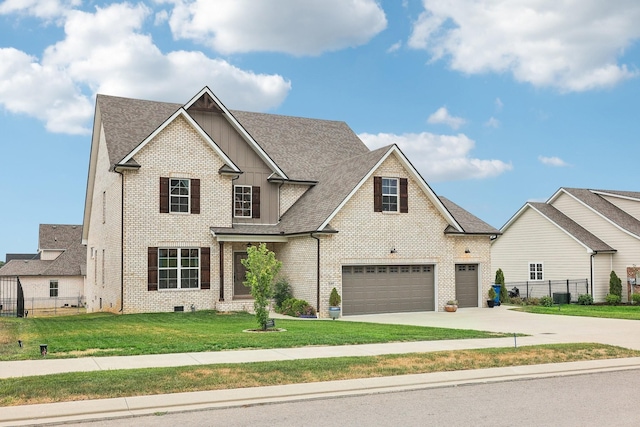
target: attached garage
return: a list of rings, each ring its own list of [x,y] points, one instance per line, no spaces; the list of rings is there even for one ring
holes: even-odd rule
[[[459,307],[478,307],[478,264],[458,264],[456,267],[455,281],[456,291],[456,297]]]
[[[394,312],[434,311],[434,265],[388,265],[368,266],[342,266],[342,309],[344,315],[368,314]]]

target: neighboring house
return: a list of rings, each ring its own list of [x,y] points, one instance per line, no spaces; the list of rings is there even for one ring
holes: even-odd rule
[[[609,290],[609,274],[613,269],[623,281],[623,299],[627,299],[626,282],[631,282],[640,271],[640,192],[561,188],[545,203],[528,202],[502,227],[500,236],[492,242],[492,270],[503,269],[506,282],[511,282],[585,279],[589,281],[589,291],[596,301],[603,301]]]
[[[226,311],[254,309],[248,288],[243,285],[245,271],[242,262],[248,245],[265,242],[283,264],[281,275],[287,277],[297,298],[308,300],[324,318],[328,315],[328,298],[333,286],[343,295],[343,314],[407,311],[440,310],[448,299],[458,298],[463,306],[481,306],[490,281],[490,237],[499,232],[446,199],[439,199],[395,144],[372,151],[342,122],[228,110],[207,87],[185,105],[97,95],[82,238],[88,249],[87,303],[89,311],[105,310],[122,313],[211,309]]]
[[[62,304],[77,305],[79,299],[83,301],[84,295],[86,260],[86,248],[82,243],[82,225],[40,224],[39,229],[38,254],[7,254],[8,261],[0,270],[0,277],[18,276],[23,290],[26,309],[50,307],[57,301]]]

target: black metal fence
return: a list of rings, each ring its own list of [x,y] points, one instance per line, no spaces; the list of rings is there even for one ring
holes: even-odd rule
[[[563,280],[532,281],[514,282],[509,282],[504,284],[509,292],[514,288],[518,289],[519,296],[524,299],[529,298],[539,298],[545,296],[549,296],[553,298],[555,303],[562,303],[577,302],[579,295],[586,294],[590,294],[588,279],[567,279]]]
[[[0,279],[0,316],[5,317],[25,317],[24,296],[22,286],[18,277],[16,276],[2,276]]]

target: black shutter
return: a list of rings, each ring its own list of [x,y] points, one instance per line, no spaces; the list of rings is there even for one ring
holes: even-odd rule
[[[158,291],[158,247],[148,247],[148,291]]]
[[[260,218],[260,187],[258,186],[253,186],[252,189],[252,213],[251,217],[254,218]]]
[[[191,189],[190,193],[191,193],[190,199],[191,205],[191,214],[200,214],[200,179],[191,179],[190,182]]]
[[[201,284],[200,289],[210,289],[210,247],[202,247],[200,251],[200,270]]]
[[[382,212],[382,177],[374,177],[374,212]]]
[[[164,177],[160,177],[159,204],[159,209],[160,213],[169,213],[169,178]]]
[[[403,213],[408,213],[408,179],[406,178],[400,178],[400,212]]]

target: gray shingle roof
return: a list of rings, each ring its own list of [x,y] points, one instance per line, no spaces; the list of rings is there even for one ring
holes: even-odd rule
[[[597,190],[593,189],[595,190],[590,190],[596,193],[602,193],[620,196],[630,198],[636,199],[640,200],[640,192],[629,191],[607,190]]]
[[[587,189],[568,188],[564,187],[562,189],[594,210],[602,215],[621,228],[635,235],[640,237],[640,221],[634,217],[598,195],[592,191]]]
[[[495,228],[476,217],[461,207],[444,197],[439,196],[440,200],[458,223],[463,229],[466,234],[497,235],[501,234],[501,232]],[[460,233],[451,226],[449,226],[445,232],[450,233]]]
[[[25,276],[30,275],[61,276],[80,276],[85,274],[86,266],[86,247],[81,243],[82,225],[41,224],[39,228],[39,250],[61,250],[65,251],[54,260],[12,260],[0,269],[0,275],[8,276],[19,275]]]
[[[570,218],[551,205],[546,203],[528,202],[528,205],[541,214],[560,227],[576,239],[592,250],[600,252],[607,251],[614,251],[616,250],[578,224]]]
[[[238,111],[229,111],[255,141],[290,179],[302,181],[318,181],[317,185],[311,188],[285,213],[277,226],[251,227],[252,233],[245,227],[237,226],[232,229],[222,228],[212,228],[213,232],[253,234],[259,230],[265,234],[283,233],[287,234],[315,231],[327,219],[389,149],[385,147],[371,152],[345,122]],[[177,104],[98,95],[96,103],[101,115],[106,137],[109,157],[112,166],[118,163],[183,105]],[[452,215],[467,222],[468,233],[495,234],[499,232],[454,204]]]

